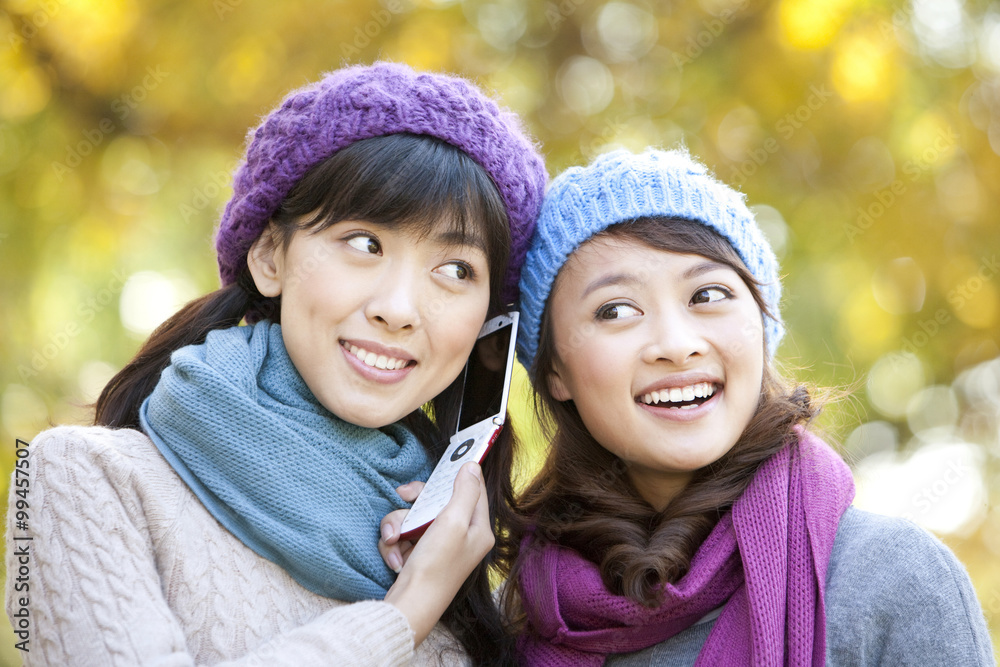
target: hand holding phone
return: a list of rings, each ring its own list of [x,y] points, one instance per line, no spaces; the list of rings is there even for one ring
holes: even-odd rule
[[[421,540],[410,548],[396,580],[383,600],[395,606],[405,615],[414,635],[414,643],[418,644],[427,636],[458,592],[463,583],[494,545],[495,541],[489,510],[486,490],[478,465],[463,465],[456,478],[453,497],[428,530],[426,540]]]
[[[490,319],[483,326],[466,367],[464,375],[462,400],[456,432],[449,438],[449,444],[416,501],[403,520],[400,539],[413,540],[419,537],[444,507],[451,497],[456,475],[463,464],[469,461],[481,463],[504,425],[514,357],[516,334],[519,316],[518,312],[514,311]]]

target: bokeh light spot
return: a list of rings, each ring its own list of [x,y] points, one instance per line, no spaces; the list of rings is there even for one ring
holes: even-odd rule
[[[927,379],[923,364],[914,354],[903,352],[892,352],[884,355],[874,364],[869,372],[867,388],[869,398],[873,406],[888,418],[897,419],[905,416],[910,399],[926,385]]]
[[[926,294],[926,282],[924,275],[916,261],[909,257],[901,257],[893,260],[879,267],[874,273],[872,280],[872,290],[876,301],[887,313],[898,314],[919,312],[923,306]]]
[[[861,461],[855,469],[857,491],[854,503],[859,508],[882,514],[910,519],[927,529],[940,534],[965,533],[976,527],[983,520],[986,497],[982,471],[983,453],[979,447],[963,442],[925,444],[908,456],[890,452],[877,453]]]
[[[792,46],[802,49],[819,49],[829,44],[842,25],[847,2],[843,0],[782,0],[779,10],[779,19],[783,38]]]
[[[178,276],[170,277],[154,271],[141,271],[129,276],[122,291],[120,302],[120,315],[122,323],[130,332],[142,336],[146,336],[181,307],[185,303],[196,295],[197,291],[188,279]]]
[[[848,35],[837,44],[831,75],[834,86],[844,99],[852,102],[883,99],[891,92],[889,84],[893,64],[890,51],[890,45],[879,32],[859,32]]]
[[[858,289],[850,297],[842,310],[842,328],[849,340],[853,353],[862,358],[874,359],[879,352],[887,348],[889,341],[899,337],[901,332],[899,320],[877,305],[870,289]]]
[[[614,96],[614,79],[608,68],[598,60],[585,56],[573,56],[564,63],[557,74],[557,89],[566,106],[581,116],[587,116],[600,112],[608,106]]]

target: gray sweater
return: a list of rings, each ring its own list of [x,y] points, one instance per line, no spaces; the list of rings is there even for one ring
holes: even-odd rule
[[[995,665],[988,629],[967,572],[951,551],[933,536],[909,521],[881,516],[850,507],[843,516],[838,527],[828,571],[826,594],[827,634],[827,664],[834,666],[887,665],[941,666],[954,667]],[[610,667],[665,666],[692,666],[718,615],[710,614],[708,619],[655,646],[639,652],[610,656],[605,664]]]

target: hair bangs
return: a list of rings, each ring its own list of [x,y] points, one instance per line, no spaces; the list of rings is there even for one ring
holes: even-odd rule
[[[491,310],[497,310],[502,304],[497,303],[511,245],[508,216],[497,187],[484,169],[463,151],[444,141],[427,135],[395,134],[361,140],[342,149],[315,167],[297,184],[273,218],[281,233],[280,242],[286,245],[295,229],[321,230],[343,220],[360,220],[404,230],[419,239],[446,226],[454,244],[480,247],[486,255],[490,264]]]

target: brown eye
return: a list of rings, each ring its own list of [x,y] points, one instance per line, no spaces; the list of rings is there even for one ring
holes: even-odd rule
[[[692,297],[692,303],[709,303],[732,297],[732,295],[729,291],[719,287],[709,287],[698,290]]]
[[[596,318],[602,320],[612,320],[641,315],[641,311],[635,307],[631,305],[623,303],[614,303],[605,305],[599,308],[595,313]]]
[[[470,266],[462,262],[450,262],[435,269],[440,273],[451,278],[464,281],[472,278],[474,274]]]
[[[381,254],[382,250],[381,246],[377,239],[371,236],[361,234],[352,237],[347,240],[348,245],[363,252],[371,254]]]

